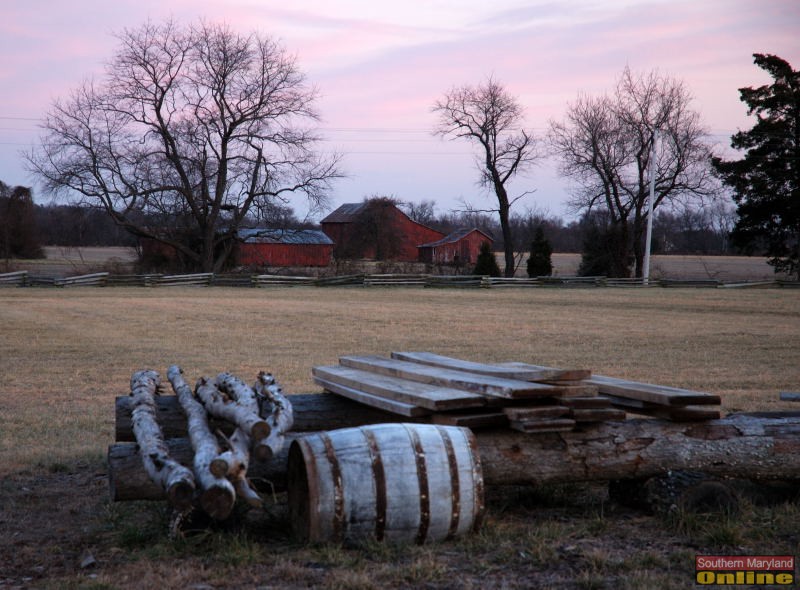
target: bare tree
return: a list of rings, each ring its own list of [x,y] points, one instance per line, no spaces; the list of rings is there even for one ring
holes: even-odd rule
[[[465,86],[448,91],[442,100],[436,102],[432,110],[440,117],[435,133],[443,137],[462,138],[477,144],[480,148],[480,156],[476,156],[476,164],[480,174],[480,184],[493,191],[497,200],[497,209],[504,243],[505,265],[504,276],[513,276],[515,268],[514,245],[509,215],[512,204],[530,191],[512,198],[508,192],[508,184],[517,174],[525,171],[537,160],[536,143],[532,133],[522,128],[523,108],[506,90],[502,85],[490,78],[477,86]]]
[[[209,271],[220,269],[231,250],[236,231],[250,210],[272,200],[286,202],[293,193],[304,193],[314,205],[322,202],[331,180],[339,175],[336,156],[321,160],[312,150],[318,137],[306,126],[319,118],[313,107],[316,92],[307,85],[293,58],[277,43],[257,33],[241,35],[222,25],[200,23],[185,28],[170,21],[160,25],[149,23],[118,35],[120,45],[101,80],[85,82],[69,98],[55,102],[43,125],[45,132],[38,148],[26,155],[31,169],[52,193],[77,193],[90,203],[100,204],[116,222],[138,237],[154,239],[170,247],[196,267]]]
[[[576,210],[590,211],[598,207],[608,212],[611,232],[617,237],[614,256],[621,261],[629,259],[633,253],[636,276],[641,276],[644,256],[644,236],[648,213],[649,183],[648,177],[653,143],[657,135],[655,166],[656,171],[654,209],[663,204],[683,200],[700,199],[714,194],[717,186],[710,173],[709,162],[710,150],[703,140],[706,133],[701,124],[699,114],[690,108],[692,97],[681,82],[654,72],[647,74],[634,74],[626,67],[611,96],[589,97],[583,96],[569,106],[564,121],[551,123],[549,137],[551,146],[561,159],[561,174],[572,179],[577,186],[572,203]]]

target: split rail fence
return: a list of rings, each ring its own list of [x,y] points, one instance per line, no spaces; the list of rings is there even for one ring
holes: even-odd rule
[[[48,287],[97,286],[184,287],[188,286],[203,287],[219,286],[260,288],[302,286],[331,287],[411,287],[434,288],[600,288],[604,287],[623,288],[800,288],[800,281],[774,280],[727,282],[714,280],[651,279],[646,281],[640,278],[610,278],[602,276],[587,277],[571,276],[552,276],[529,278],[509,278],[469,275],[397,274],[356,274],[325,277],[295,276],[272,274],[249,275],[205,273],[168,275],[160,274],[118,275],[105,272],[63,277],[44,277],[30,274],[27,270],[0,274],[0,287]]]

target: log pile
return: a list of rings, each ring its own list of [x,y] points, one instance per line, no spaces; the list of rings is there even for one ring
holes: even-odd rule
[[[439,424],[480,428],[507,427],[521,432],[536,433],[571,431],[588,423],[624,420],[627,414],[640,414],[679,422],[719,419],[720,397],[712,394],[594,375],[588,369],[561,369],[516,362],[494,364],[476,363],[425,352],[393,352],[390,358],[375,356],[343,356],[337,366],[315,367],[312,371],[316,382],[327,391],[400,416]]]
[[[132,377],[129,401],[130,429],[136,444],[128,448],[130,458],[142,466],[150,481],[138,484],[134,497],[142,496],[140,488],[154,488],[145,495],[165,496],[171,505],[181,513],[196,505],[214,519],[223,520],[230,515],[237,496],[252,506],[262,506],[262,500],[247,476],[252,457],[257,461],[266,462],[279,454],[285,443],[285,434],[291,428],[293,418],[291,405],[270,373],[261,372],[252,388],[231,373],[221,373],[213,378],[203,377],[198,380],[193,391],[185,381],[182,370],[173,364],[166,373],[176,396],[169,396],[178,403],[183,415],[183,434],[188,440],[176,445],[169,431],[165,434],[159,412],[161,393],[161,378],[157,372],[150,370],[137,371]],[[109,450],[109,463],[119,456],[120,448]],[[224,431],[218,427],[219,422],[227,422],[230,426]],[[113,491],[117,479],[112,472],[111,485]],[[209,417],[216,421],[213,427]]]

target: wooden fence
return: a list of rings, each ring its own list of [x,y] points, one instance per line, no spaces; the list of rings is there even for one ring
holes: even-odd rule
[[[187,286],[204,287],[216,286],[265,288],[270,287],[312,286],[321,287],[365,287],[476,288],[494,289],[501,288],[595,288],[599,287],[650,288],[796,288],[800,287],[799,281],[776,280],[743,282],[725,282],[711,279],[706,280],[652,279],[646,282],[639,278],[622,278],[562,276],[554,276],[527,278],[513,278],[467,275],[392,274],[360,274],[325,277],[295,276],[268,274],[253,275],[202,273],[170,275],[156,274],[126,275],[115,275],[105,272],[66,277],[51,277],[31,276],[27,270],[0,274],[0,287],[54,286],[58,287],[93,286],[183,287]]]

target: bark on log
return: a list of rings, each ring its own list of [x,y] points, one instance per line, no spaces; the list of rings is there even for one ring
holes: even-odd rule
[[[753,479],[800,479],[800,418],[766,418],[737,415],[701,423],[678,423],[652,419],[637,419],[588,425],[576,431],[539,434],[526,434],[508,430],[476,431],[485,482],[490,485],[539,484],[638,478],[660,475],[670,470],[702,471],[713,475]],[[113,498],[118,500],[131,499],[156,499],[161,493],[141,475],[141,465],[129,460],[131,443],[110,446],[109,459]],[[270,480],[278,491],[285,486],[286,449],[264,464],[254,464],[249,475],[254,480]],[[169,441],[171,451],[189,453],[191,449],[183,438]],[[290,433],[289,437],[303,435]]]
[[[290,430],[294,422],[292,405],[283,394],[282,390],[270,373],[260,372],[254,386],[255,393],[264,403],[260,404],[261,409],[260,414],[265,417],[271,429],[269,436],[261,442],[258,448],[261,460],[267,460],[278,453],[283,447],[285,443],[285,433]]]
[[[208,425],[206,411],[200,402],[195,399],[191,389],[185,382],[181,368],[173,365],[168,370],[167,376],[176,394],[186,416],[188,434],[194,452],[193,463],[195,476],[202,491],[199,499],[201,508],[210,516],[217,520],[223,520],[229,516],[235,503],[236,493],[232,484],[226,479],[215,474],[226,471],[226,466],[219,464],[223,462],[219,457],[219,446]]]
[[[249,431],[246,426],[239,424],[239,428],[243,428],[245,432],[249,434],[253,454],[257,460],[266,460],[272,453],[268,439],[272,433],[272,425],[259,412],[259,404],[256,392],[240,379],[227,371],[217,376],[215,382],[219,389],[233,399],[235,404],[247,409],[251,416],[257,420]]]
[[[221,419],[227,420],[242,429],[247,436],[257,440],[269,435],[269,427],[265,420],[259,416],[255,404],[243,403],[237,403],[219,389],[219,383],[215,380],[210,380],[204,377],[199,380],[196,389],[196,393],[209,413]]]
[[[147,370],[133,373],[131,380],[131,419],[134,435],[137,442],[142,467],[152,481],[162,489],[171,505],[180,510],[184,510],[191,506],[195,488],[194,478],[191,471],[170,457],[163,435],[157,420],[154,398],[161,384],[158,372]]]
[[[313,394],[298,394],[285,396],[292,404],[294,421],[292,432],[311,432],[371,424],[397,422],[397,416],[388,412],[375,409],[329,393],[317,393]],[[155,401],[158,419],[166,439],[187,437],[186,421],[176,396],[158,396]],[[116,398],[115,411],[115,440],[122,442],[135,440],[131,426],[130,399],[127,395]],[[234,429],[229,423],[211,417],[210,426],[213,431],[220,430],[229,436]],[[404,422],[414,422],[404,417]]]

